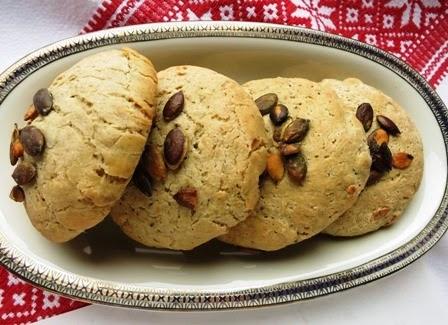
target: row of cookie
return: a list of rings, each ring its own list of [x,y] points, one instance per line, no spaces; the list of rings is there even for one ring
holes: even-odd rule
[[[154,97],[156,78],[151,63],[133,51],[126,49],[102,53],[85,59],[57,78],[50,88],[55,114],[39,117],[29,123],[43,130],[47,143],[52,143],[40,159],[28,159],[26,152],[22,164],[32,160],[37,173],[30,184],[22,184],[27,210],[33,224],[50,240],[63,242],[101,221],[110,210],[112,217],[128,236],[148,246],[188,250],[216,237],[232,244],[266,250],[275,250],[310,237],[322,231],[336,235],[358,235],[391,223],[399,216],[418,186],[422,170],[422,149],[418,134],[403,110],[387,96],[357,80],[312,82],[307,80],[278,78],[253,81],[241,86],[228,78],[208,69],[189,66],[173,67],[158,73],[157,101]],[[386,115],[396,122],[402,132],[398,138],[392,137],[389,146],[395,153],[412,153],[413,160],[406,170],[381,171],[382,180],[362,191],[371,173],[371,151],[367,145],[365,130],[355,115],[361,103],[369,103],[377,115]],[[77,158],[78,163],[73,170],[71,157],[60,156],[67,139],[77,140],[75,155],[86,149],[88,153]],[[92,131],[82,127],[83,120],[70,113],[79,109],[91,121]],[[54,125],[47,117],[58,114],[65,119],[65,124],[58,124],[59,133],[52,132]],[[141,141],[152,118],[156,102],[153,129],[144,147]],[[65,96],[77,99],[73,102],[55,96],[63,85],[70,90]],[[128,105],[125,111],[112,104],[117,99],[127,99]],[[142,156],[134,173],[133,181],[121,197],[142,152]],[[113,135],[99,131],[105,126],[120,131]],[[96,101],[95,87],[102,90],[103,102]],[[141,121],[138,137],[132,126]],[[99,202],[105,191],[108,195],[108,202]],[[109,124],[109,113],[119,116]],[[117,175],[116,171],[123,166],[127,172]],[[80,139],[69,136],[74,128]],[[44,169],[54,164],[52,173]],[[135,111],[148,113],[135,117]],[[115,59],[99,60],[101,56]],[[110,165],[121,166],[115,171]],[[70,172],[78,172],[76,179]]]
[[[129,48],[103,52],[87,57],[57,77],[48,88],[37,91],[33,98],[33,104],[25,115],[26,127],[15,129],[10,150],[11,163],[15,166],[13,177],[17,184],[11,193],[13,199],[24,202],[27,213],[34,227],[50,240],[56,242],[66,242],[102,221],[110,212],[114,204],[114,218],[136,239],[140,236],[154,238],[142,241],[153,246],[189,249],[226,232],[233,226],[247,218],[253,212],[259,197],[258,180],[266,165],[266,138],[261,117],[255,104],[237,83],[210,70],[185,66],[173,68],[157,74],[151,62],[145,57]],[[25,138],[29,131],[40,136],[40,150],[30,151]],[[132,177],[134,181],[123,194]],[[120,213],[122,207],[129,208]]]
[[[264,119],[265,138],[251,139],[251,143],[264,143],[268,152],[266,166],[263,162],[256,170],[249,164],[246,168],[256,172],[251,179],[259,175],[260,167],[267,166],[259,182],[261,195],[258,203],[247,219],[238,215],[237,225],[228,216],[244,210],[238,205],[244,202],[232,200],[229,193],[240,193],[228,185],[230,180],[238,181],[243,170],[238,164],[237,152],[249,157],[253,146],[234,150],[227,142],[246,137],[248,133],[244,126],[259,124],[259,118],[253,116],[254,109],[243,95],[237,96],[239,103],[225,102],[239,92],[237,85],[216,72],[197,67],[184,66],[170,68],[159,73],[158,118],[154,124],[158,127],[150,135],[147,150],[152,153],[166,149],[167,136],[173,127],[182,128],[194,145],[185,155],[185,160],[176,172],[168,174],[166,178],[158,179],[149,168],[148,175],[153,180],[154,196],[147,196],[136,186],[130,186],[124,196],[112,210],[112,216],[126,234],[139,242],[149,246],[177,249],[191,249],[219,235],[220,240],[240,246],[271,251],[302,241],[322,231],[339,236],[350,236],[363,234],[393,223],[401,213],[418,187],[422,171],[422,150],[418,133],[404,111],[387,96],[355,79],[342,81],[328,80],[318,83],[296,78],[280,78],[251,81],[243,85],[244,90],[251,96]],[[182,112],[174,121],[162,121],[162,116],[172,100],[181,91],[183,95]],[[245,121],[245,125],[233,120],[231,112],[234,108],[251,112],[252,118]],[[392,170],[393,160],[404,155],[411,162],[402,166],[397,162]],[[225,135],[235,131],[235,126],[244,131],[241,135],[232,134],[232,140]],[[233,89],[215,88],[214,84],[233,84]],[[188,205],[179,209],[184,189]],[[212,131],[206,135],[206,146],[202,141],[203,132]],[[383,149],[392,154],[385,157],[380,153]],[[161,161],[155,155],[146,161]],[[386,139],[376,139],[377,134],[385,135]],[[370,186],[363,190],[368,180]]]
[[[305,182],[299,187],[288,177],[276,182],[274,177],[264,181],[261,190],[261,199],[255,214],[234,228],[220,239],[231,244],[270,251],[301,241],[321,232],[336,236],[355,236],[365,234],[393,224],[403,212],[419,186],[423,171],[423,149],[419,134],[406,112],[388,96],[356,79],[352,78],[341,81],[328,79],[318,83],[296,78],[274,78],[247,82],[243,87],[255,99],[268,92],[276,93],[281,103],[288,107],[292,118],[306,118],[310,120],[310,131],[299,148],[306,158],[308,169]],[[270,155],[282,154],[282,146],[275,143],[275,125],[265,117],[265,126],[269,135],[273,134],[274,141],[269,142]]]

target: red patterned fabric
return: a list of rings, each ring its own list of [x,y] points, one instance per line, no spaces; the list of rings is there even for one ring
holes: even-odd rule
[[[104,1],[82,32],[89,32],[114,27],[152,22],[170,21],[223,20],[255,21],[307,27],[341,35],[359,40],[381,48],[402,58],[423,74],[433,86],[436,86],[447,72],[448,68],[448,1],[438,0],[314,0],[187,0],[180,1],[172,0],[159,1],[155,0],[121,0]]]
[[[85,306],[86,304],[68,299],[52,293],[38,289],[26,283],[4,269],[0,267],[0,324],[21,324],[33,322]]]
[[[353,38],[377,46],[402,58],[419,71],[433,86],[437,86],[447,73],[448,69],[448,0],[347,0],[340,1],[332,0],[185,0],[181,1],[169,0],[105,0],[82,31],[84,33],[114,27],[152,22],[206,20],[226,20],[255,21],[308,27]],[[11,324],[31,322],[78,308],[85,305],[35,288],[23,282],[4,270],[0,268],[0,324]]]

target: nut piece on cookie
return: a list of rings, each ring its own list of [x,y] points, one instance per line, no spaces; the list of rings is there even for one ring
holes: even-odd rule
[[[283,178],[285,169],[283,163],[281,155],[277,152],[273,153],[268,154],[267,160],[267,164],[266,169],[269,175],[274,182],[278,182]]]
[[[173,197],[179,205],[183,206],[193,211],[195,211],[196,208],[198,204],[198,194],[196,189],[192,187],[188,186],[180,189]]]
[[[180,115],[184,107],[184,95],[182,91],[179,91],[170,97],[166,103],[163,110],[163,116],[164,120],[168,122],[173,120],[178,116]]]
[[[188,149],[188,140],[185,136],[183,131],[178,127],[176,127],[169,132],[166,137],[164,143],[164,157],[166,164],[169,169],[174,170],[178,169],[186,157]]]
[[[167,174],[167,170],[162,153],[156,146],[152,145],[147,145],[144,152],[142,156],[142,167],[149,176],[153,179],[157,181],[162,181],[166,178]]]

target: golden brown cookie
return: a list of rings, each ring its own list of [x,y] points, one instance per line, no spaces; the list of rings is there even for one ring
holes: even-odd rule
[[[24,160],[17,165],[15,175],[16,180],[23,184],[26,210],[33,225],[48,239],[55,242],[66,242],[104,219],[115,202],[120,198],[132,175],[145,145],[155,111],[155,100],[157,77],[152,63],[146,58],[133,50],[127,48],[119,50],[109,50],[85,58],[58,76],[48,88],[40,91],[33,100],[41,113],[36,117],[32,110],[26,115],[32,123],[21,131],[21,138],[26,144]],[[41,134],[44,140],[42,147],[36,146]],[[30,171],[34,168],[36,175],[28,180]]]
[[[264,94],[275,93],[278,97],[278,103],[288,108],[290,121],[283,122],[282,126],[287,126],[279,140],[279,132],[274,132],[274,125],[269,114],[264,117],[266,131],[271,141],[269,148],[270,154],[267,167],[268,175],[262,184],[260,201],[255,215],[231,229],[229,233],[219,238],[225,242],[236,245],[269,251],[277,250],[310,237],[320,232],[353,205],[364,186],[368,176],[371,161],[362,126],[356,119],[354,114],[344,109],[334,91],[317,83],[302,79],[275,78],[250,81],[243,86],[255,100]],[[303,138],[294,136],[294,129],[300,133],[303,126],[299,119],[309,120],[309,131]],[[276,107],[273,118],[276,122],[281,115],[281,108]],[[267,100],[257,100],[260,106],[266,105]],[[289,142],[289,148],[280,142]],[[298,147],[299,153],[293,154],[297,149],[294,145]],[[291,121],[299,121],[294,126]],[[307,169],[305,174],[304,163]]]
[[[259,197],[258,180],[266,165],[266,136],[263,125],[263,121],[256,106],[248,94],[234,81],[212,70],[191,66],[178,66],[169,68],[158,73],[159,84],[156,122],[142,161],[142,172],[136,178],[135,184],[130,184],[124,195],[111,212],[113,219],[129,237],[147,246],[184,250],[189,250],[227,232],[232,227],[244,220],[253,212]]]
[[[369,135],[382,126],[378,124],[376,117],[382,115],[390,119],[398,127],[400,134],[388,136],[388,143],[393,159],[393,167],[391,171],[384,174],[376,183],[366,187],[353,207],[327,228],[323,232],[336,236],[355,236],[364,234],[392,224],[399,218],[418,188],[423,174],[423,147],[418,131],[406,112],[393,100],[378,90],[363,83],[359,79],[350,78],[343,81],[333,80],[323,80],[322,84],[332,88],[354,115],[358,106],[363,103],[368,103],[372,106],[374,113],[373,125],[369,131]]]

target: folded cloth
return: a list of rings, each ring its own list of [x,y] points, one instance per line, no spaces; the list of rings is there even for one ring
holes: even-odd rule
[[[101,3],[87,25],[82,29],[82,33],[121,26],[153,22],[211,20],[224,20],[255,21],[307,27],[353,38],[381,48],[403,59],[419,71],[435,88],[448,72],[448,1],[438,0],[390,0],[386,1],[372,0],[251,0],[244,1],[230,0],[167,0],[163,1],[153,0],[109,0]],[[85,305],[33,287],[20,280],[5,270],[0,268],[0,323],[4,324],[27,323],[81,307]]]

